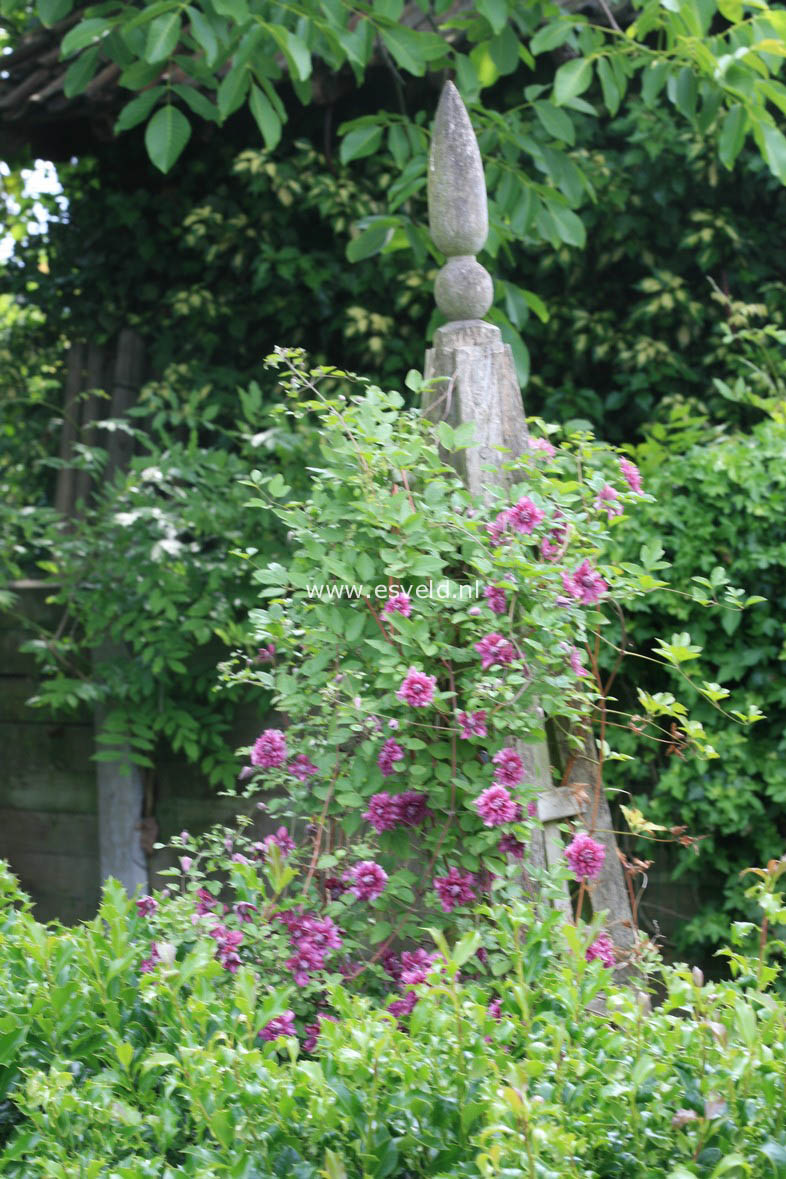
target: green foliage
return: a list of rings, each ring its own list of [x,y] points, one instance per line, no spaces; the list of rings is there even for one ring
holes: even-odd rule
[[[400,23],[403,4],[374,0],[359,13],[343,0],[328,4],[304,0],[293,8],[264,0],[178,5],[169,0],[140,6],[114,1],[84,9],[62,38],[61,51],[69,66],[67,92],[80,94],[108,61],[120,68],[119,85],[135,93],[120,113],[116,128],[122,132],[148,119],[144,138],[150,159],[164,174],[172,168],[190,139],[192,117],[221,124],[247,105],[269,151],[275,149],[291,111],[290,90],[305,107],[321,97],[326,77],[351,71],[358,89],[382,63],[390,72],[400,110],[378,109],[343,122],[342,163],[376,153],[384,140],[410,183],[419,187],[426,173],[421,110],[412,116],[406,104],[405,82],[451,69],[468,103],[484,97],[484,110],[477,110],[484,150],[494,167],[491,188],[506,241],[531,239],[581,247],[585,229],[575,211],[594,193],[584,162],[564,150],[574,142],[576,122],[604,108],[613,116],[639,91],[649,108],[664,94],[683,120],[700,134],[712,136],[724,166],[731,168],[749,134],[777,180],[786,180],[786,140],[777,125],[786,97],[781,79],[784,12],[761,4],[642,3],[627,11],[568,12],[545,0],[517,6],[506,0],[483,0],[455,15],[443,2],[430,7],[419,28]],[[385,212],[404,236],[417,235],[408,211],[393,198]],[[48,0],[38,7],[38,18],[47,26],[72,8],[67,0]],[[515,78],[516,100],[495,106],[495,84]],[[28,9],[25,0],[5,0],[9,16]]]
[[[308,348],[322,360],[339,353],[359,366],[391,375],[423,334],[423,324],[432,310],[427,274],[403,268],[399,256],[348,269],[344,255],[354,221],[377,215],[396,176],[388,159],[371,162],[353,173],[329,162],[302,138],[275,160],[263,151],[211,144],[179,176],[178,185],[116,178],[123,162],[120,149],[108,149],[104,158],[61,169],[69,215],[50,222],[46,237],[29,238],[7,265],[6,276],[17,318],[23,309],[38,311],[55,341],[86,338],[101,344],[129,326],[143,333],[157,374],[168,364],[193,365],[195,386],[214,380],[217,395],[253,375],[259,360],[282,336]],[[362,308],[366,321],[358,323],[354,311]],[[15,352],[24,345],[17,331]],[[392,338],[393,312],[398,329]]]
[[[632,641],[640,653],[652,652],[656,634],[685,631],[704,651],[690,666],[695,687],[684,686],[683,698],[694,716],[706,722],[732,692],[757,722],[744,738],[732,727],[716,733],[717,760],[699,765],[670,741],[626,769],[627,785],[649,817],[660,822],[686,824],[690,833],[702,837],[692,852],[681,853],[675,875],[694,887],[700,908],[676,930],[678,952],[699,944],[709,950],[720,942],[728,919],[749,914],[739,873],[750,862],[764,862],[781,853],[783,841],[782,811],[786,796],[785,747],[782,721],[784,697],[782,616],[785,607],[782,573],[786,552],[782,507],[784,496],[783,456],[786,436],[783,414],[776,404],[774,414],[744,433],[710,425],[702,414],[677,406],[669,418],[654,427],[636,453],[657,506],[645,505],[632,523],[625,548],[631,556],[640,542],[657,538],[672,571],[664,576],[670,587],[632,605],[630,622]],[[654,692],[672,687],[654,668],[643,665],[638,685]],[[628,683],[620,690],[624,704],[633,706],[635,686]],[[722,609],[709,619],[706,602],[717,601]],[[743,613],[736,608],[741,599],[751,604]],[[738,397],[750,403],[743,387],[737,386]]]
[[[71,89],[83,90],[104,61],[114,61],[122,71],[120,84],[134,91],[166,79],[155,101],[162,103],[149,124],[148,147],[154,164],[166,173],[178,158],[188,136],[188,120],[174,100],[185,101],[199,117],[222,122],[247,100],[269,145],[287,116],[278,91],[285,74],[301,102],[311,102],[314,73],[350,66],[359,85],[380,50],[403,74],[417,77],[451,67],[470,100],[516,69],[521,59],[534,71],[536,56],[559,48],[574,55],[555,70],[551,98],[555,106],[583,111],[589,106],[583,98],[597,72],[605,106],[615,114],[631,81],[640,77],[646,100],[651,103],[664,87],[683,117],[703,128],[723,115],[722,159],[730,167],[747,133],[751,133],[770,168],[782,181],[786,175],[786,144],[772,112],[782,110],[786,91],[779,78],[785,29],[782,11],[764,6],[685,2],[666,6],[646,4],[620,18],[628,21],[624,34],[613,14],[603,21],[544,2],[515,7],[504,0],[483,0],[457,17],[442,3],[433,8],[429,30],[399,24],[402,5],[376,0],[355,20],[350,5],[303,3],[294,10],[260,0],[178,7],[166,2],[137,8],[120,2],[84,10],[62,39],[62,57],[88,62]],[[42,0],[37,15],[46,26],[62,19],[72,8],[68,0]],[[194,101],[188,90],[215,95],[215,105]],[[166,71],[174,64],[185,82],[173,88]],[[515,145],[517,128],[505,139]]]
[[[584,250],[518,250],[509,264],[500,256],[498,274],[505,279],[525,273],[549,310],[546,321],[529,314],[519,323],[531,354],[531,375],[525,395],[529,408],[555,421],[574,416],[587,418],[603,436],[617,443],[633,442],[679,398],[694,398],[714,420],[747,427],[759,418],[747,400],[725,397],[713,383],[743,369],[732,357],[743,351],[741,340],[731,350],[726,331],[782,330],[786,301],[783,284],[772,265],[771,241],[786,232],[778,186],[752,151],[743,151],[730,175],[717,166],[711,138],[683,124],[665,102],[651,108],[632,100],[626,114],[601,124],[586,118],[579,129],[576,153],[584,162],[598,200],[581,213],[588,232]],[[746,383],[761,396],[772,394],[764,375],[746,367]],[[750,342],[747,357],[760,363],[760,351]],[[777,343],[770,334],[768,349],[777,358]]]
[[[83,1175],[152,1179],[210,1175],[222,1179],[270,1175],[363,1179],[369,1176],[487,1179],[502,1174],[515,1179],[633,1179],[779,1175],[786,1152],[782,1100],[786,1055],[784,1005],[769,989],[776,968],[737,947],[729,953],[738,980],[706,984],[696,969],[650,966],[664,1000],[650,1012],[635,990],[616,985],[605,968],[584,958],[591,931],[566,924],[557,912],[537,913],[525,902],[485,910],[491,960],[503,959],[504,972],[486,973],[471,960],[476,938],[443,945],[443,966],[414,988],[420,998],[404,1027],[384,1011],[378,1000],[331,978],[325,988],[335,1022],[323,1021],[315,1047],[305,1050],[300,1020],[291,1035],[265,1042],[257,1032],[287,1008],[289,994],[269,981],[264,939],[234,975],[219,966],[205,920],[188,921],[191,893],[158,898],[159,961],[152,972],[139,974],[140,961],[149,951],[150,928],[115,882],[108,882],[97,919],[71,930],[37,924],[6,871],[0,877],[0,979],[5,997],[0,1047],[0,1164],[7,1179],[68,1179],[78,1158]],[[771,911],[780,904],[776,865],[761,873],[760,897]]]
[[[265,792],[268,812],[315,824],[314,868],[322,881],[368,859],[381,863],[389,881],[374,900],[373,917],[354,908],[345,920],[373,924],[372,941],[413,934],[424,905],[442,925],[435,879],[459,868],[481,887],[488,871],[504,878],[517,873],[500,841],[499,821],[483,822],[481,794],[491,783],[490,757],[516,741],[543,742],[547,720],[564,730],[599,723],[605,758],[617,757],[606,722],[606,691],[597,663],[597,645],[616,654],[625,642],[620,607],[664,586],[662,551],[645,544],[635,560],[608,560],[617,531],[627,529],[622,505],[633,507],[640,497],[626,487],[611,452],[580,431],[565,431],[559,452],[540,438],[521,456],[502,463],[509,483],[481,500],[467,492],[434,443],[457,453],[471,444],[472,425],[430,427],[415,411],[403,411],[401,395],[369,387],[363,395],[340,393],[348,374],[327,368],[308,375],[301,354],[279,350],[271,361],[282,370],[290,404],[279,412],[317,417],[321,450],[307,500],[299,503],[280,475],[251,474],[252,506],[272,509],[287,530],[292,550],[286,561],[260,563],[253,576],[261,603],[250,613],[257,644],[272,653],[264,665],[227,666],[226,677],[232,684],[255,683],[271,693],[274,708],[287,719],[286,753],[269,764],[252,753],[248,793]],[[674,695],[658,699],[653,730],[666,738],[671,722],[701,758],[717,756],[701,724]],[[390,778],[403,784],[423,807],[411,824],[374,822],[374,805],[389,803]],[[523,770],[515,781],[518,816],[501,821],[515,848],[529,839],[531,829],[522,809],[535,796]],[[430,697],[422,708],[408,700],[404,683],[413,671],[431,681]],[[462,713],[482,713],[489,747],[461,733]],[[660,647],[660,662],[679,662],[695,652],[673,641]],[[292,754],[310,758],[312,773],[293,783]],[[533,516],[520,527],[506,527],[511,502]],[[380,751],[391,738],[400,752],[395,765],[384,767]],[[491,640],[508,646],[505,656],[480,662]],[[582,567],[594,590],[582,596],[571,580]],[[492,613],[490,596],[501,591],[503,603]],[[605,609],[609,590],[615,607]]]
[[[139,453],[108,482],[102,475],[108,452],[102,446],[81,447],[77,465],[91,474],[100,489],[74,520],[65,522],[49,509],[5,509],[9,543],[3,554],[4,572],[13,576],[23,567],[44,574],[51,587],[48,602],[63,612],[55,632],[39,631],[25,646],[38,660],[42,678],[33,704],[58,711],[109,700],[113,708],[101,737],[109,745],[118,733],[129,733],[136,764],[151,767],[157,741],[164,740],[215,783],[228,784],[237,772],[227,742],[235,706],[231,698],[215,696],[215,663],[231,649],[248,642],[244,616],[253,598],[244,591],[234,552],[250,545],[250,519],[243,509],[247,496],[240,482],[253,461],[300,465],[309,445],[307,436],[276,427],[264,431],[259,386],[241,392],[234,430],[209,429],[204,442],[199,435],[216,415],[204,390],[185,399],[176,385],[160,382],[147,387],[132,415],[139,425],[117,420],[103,423],[102,438],[118,430],[131,435]],[[256,542],[270,554],[279,550],[282,538],[273,531],[254,530]]]
[[[67,350],[72,341],[87,340],[110,351],[119,331],[131,327],[144,336],[150,370],[172,387],[168,399],[171,417],[188,413],[189,397],[200,397],[199,436],[206,443],[213,427],[233,428],[238,384],[246,387],[258,371],[258,360],[282,337],[307,346],[318,361],[339,354],[347,364],[387,378],[410,364],[414,349],[419,352],[431,306],[428,269],[402,269],[400,255],[347,267],[344,255],[354,219],[380,211],[380,194],[393,180],[388,164],[379,162],[351,178],[342,167],[331,172],[310,145],[299,140],[286,158],[273,161],[262,151],[216,148],[181,172],[177,190],[126,186],[116,179],[120,156],[61,170],[69,203],[67,218],[51,221],[46,235],[27,238],[4,269],[7,291],[0,306],[0,379],[3,391],[0,419],[0,474],[7,489],[5,501],[19,508],[52,503],[54,459],[59,454]]]

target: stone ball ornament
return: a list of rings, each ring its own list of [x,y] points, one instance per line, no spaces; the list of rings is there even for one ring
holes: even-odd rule
[[[481,319],[486,315],[493,301],[493,282],[487,270],[472,255],[458,255],[450,258],[438,273],[435,284],[435,298],[437,305],[448,321],[457,321]]]

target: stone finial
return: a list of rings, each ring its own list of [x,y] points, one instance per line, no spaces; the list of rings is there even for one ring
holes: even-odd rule
[[[429,224],[432,240],[449,259],[437,276],[435,294],[437,305],[449,321],[482,319],[492,304],[493,286],[490,275],[473,257],[484,245],[488,232],[488,215],[484,173],[477,141],[466,109],[454,84],[449,81],[444,86],[435,117],[429,162],[428,189]]]

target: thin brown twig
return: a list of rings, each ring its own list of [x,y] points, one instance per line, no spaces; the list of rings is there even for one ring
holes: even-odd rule
[[[320,852],[322,836],[324,831],[328,808],[331,802],[340,766],[340,760],[337,754],[335,767],[318,824],[318,828],[315,837],[314,847],[303,889],[306,894],[313,878]]]
[[[410,507],[414,513],[416,510],[413,497],[410,489],[406,470],[401,468],[401,476],[408,496]]]
[[[372,605],[370,598],[367,596],[362,599],[366,604],[382,634],[386,641],[400,651],[399,647],[395,640],[386,629],[379,615]]]

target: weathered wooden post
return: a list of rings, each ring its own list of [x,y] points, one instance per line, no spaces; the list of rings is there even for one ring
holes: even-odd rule
[[[422,411],[433,420],[446,420],[451,426],[473,421],[477,445],[459,453],[455,465],[470,490],[480,495],[490,484],[511,482],[502,469],[495,474],[487,470],[525,452],[528,435],[523,404],[510,348],[503,343],[499,328],[482,320],[493,302],[493,279],[475,257],[485,243],[488,230],[487,201],[483,169],[476,137],[461,97],[452,82],[445,83],[434,122],[428,179],[429,226],[434,243],[448,257],[435,282],[435,300],[448,322],[435,332],[434,347],[426,354],[425,379],[442,378],[427,395]],[[528,850],[534,865],[552,865],[563,858],[563,846],[557,823],[572,816],[578,818],[606,848],[604,868],[591,890],[594,909],[608,911],[609,932],[619,951],[628,950],[636,940],[631,910],[605,793],[597,789],[599,766],[592,737],[585,739],[580,756],[572,758],[564,786],[553,786],[547,742],[516,744],[530,779],[539,789],[538,816],[544,825]],[[559,905],[569,912],[568,895]]]

